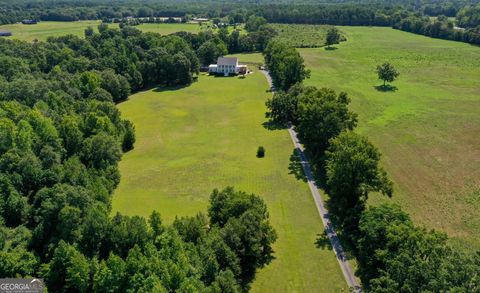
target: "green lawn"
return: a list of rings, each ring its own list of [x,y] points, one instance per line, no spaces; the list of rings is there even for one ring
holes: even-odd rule
[[[315,248],[315,240],[323,228],[307,185],[289,174],[289,158],[293,150],[293,146],[286,130],[269,131],[263,127],[267,84],[265,78],[259,71],[242,79],[235,77],[226,78],[201,75],[198,82],[188,87],[174,90],[151,90],[133,95],[128,101],[118,105],[123,117],[131,120],[136,126],[137,142],[134,150],[124,155],[120,165],[122,179],[113,197],[113,210],[127,214],[148,216],[154,209],[159,211],[167,222],[171,222],[175,216],[193,215],[198,212],[205,212],[211,190],[231,185],[239,189],[263,196],[268,206],[272,223],[279,237],[274,247],[276,259],[268,266],[260,271],[253,285],[252,292],[338,292],[347,287],[332,250]],[[266,147],[266,157],[261,159],[256,158],[256,150],[259,145]]]
[[[368,27],[339,27],[347,36],[347,41],[337,46],[338,50],[312,49],[299,49],[311,71],[311,78],[305,83],[321,87],[328,87],[347,92],[352,100],[351,108],[359,114],[359,132],[367,136],[383,153],[383,163],[394,181],[396,189],[393,201],[401,204],[418,223],[447,232],[458,246],[480,249],[480,125],[480,48],[469,44],[435,39],[386,28]],[[391,92],[380,92],[374,87],[381,84],[375,73],[375,66],[389,60],[402,73],[394,85],[399,89]],[[371,203],[376,204],[385,199],[373,196]]]
[[[239,58],[239,62],[245,64],[259,65],[264,63],[264,59],[262,54],[258,53],[246,53],[242,54],[231,54],[226,57],[235,57]],[[255,66],[253,66],[249,69],[254,70],[255,68]]]

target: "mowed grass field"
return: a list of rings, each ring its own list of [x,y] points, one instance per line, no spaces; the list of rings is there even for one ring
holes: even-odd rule
[[[153,32],[158,33],[162,35],[166,35],[181,31],[184,31],[193,33],[197,33],[201,31],[202,27],[198,24],[194,23],[144,23],[134,27],[144,32]]]
[[[244,53],[242,54],[230,54],[226,56],[229,57],[234,57],[239,58],[239,62],[245,64],[257,65],[258,68],[258,65],[264,64],[264,58],[262,54],[260,53]],[[255,66],[251,66],[249,70],[256,70]]]
[[[467,249],[480,249],[480,47],[463,43],[434,39],[387,28],[369,27],[339,27],[347,36],[347,41],[337,46],[338,50],[312,49],[299,49],[311,73],[311,77],[305,84],[321,87],[328,87],[347,92],[352,100],[351,107],[359,116],[359,132],[367,136],[383,153],[382,161],[395,183],[395,193],[392,200],[402,205],[411,215],[416,222],[448,233],[454,243]],[[398,67],[401,75],[394,84],[398,90],[389,92],[378,91],[375,87],[381,84],[375,73],[375,66],[387,61]],[[386,199],[374,196],[370,202],[376,204]]]
[[[168,90],[151,90],[132,95],[129,100],[119,105],[123,117],[129,119],[135,124],[137,139],[134,150],[124,155],[120,165],[121,181],[113,197],[113,212],[147,216],[154,210],[158,210],[167,224],[177,216],[190,216],[200,212],[206,213],[210,193],[215,188],[233,186],[237,189],[260,195],[267,203],[272,224],[278,233],[278,239],[274,246],[276,259],[268,266],[260,270],[253,284],[252,292],[338,292],[347,288],[333,251],[317,248],[315,244],[318,235],[324,231],[307,184],[289,174],[289,158],[293,150],[293,145],[286,130],[268,130],[263,127],[265,108],[264,104],[269,94],[265,91],[268,87],[265,77],[259,71],[242,79],[235,77],[224,78],[201,75],[198,81],[188,87]],[[256,158],[256,151],[259,145],[266,147],[266,155],[263,159]]]
[[[6,30],[12,32],[12,36],[7,38],[23,40],[31,42],[35,40],[44,41],[51,36],[56,37],[71,34],[81,37],[84,37],[84,32],[86,28],[90,26],[97,32],[97,27],[102,21],[86,21],[62,22],[42,21],[35,25],[14,24],[8,25],[1,25],[0,30]],[[165,35],[171,34],[180,31],[185,31],[195,33],[199,32],[203,29],[207,29],[206,25],[202,26],[194,23],[161,23],[157,24],[151,23],[145,23],[134,27],[145,32],[153,32]],[[109,28],[119,28],[118,24],[109,23]]]
[[[12,36],[7,38],[23,40],[30,42],[34,40],[45,41],[49,36],[57,37],[69,34],[72,34],[80,37],[84,37],[84,32],[87,27],[91,26],[97,31],[97,27],[102,21],[86,21],[64,22],[43,21],[33,25],[26,25],[19,23],[15,24],[3,25],[0,26],[0,30],[6,30],[12,32]],[[109,26],[118,28],[118,24],[109,24]]]

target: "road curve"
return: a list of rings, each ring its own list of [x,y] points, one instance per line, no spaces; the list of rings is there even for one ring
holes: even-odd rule
[[[349,287],[355,292],[362,292],[361,287],[358,283],[351,267],[347,260],[346,255],[342,247],[333,225],[330,220],[328,211],[325,207],[319,190],[315,182],[313,174],[306,156],[304,152],[304,149],[298,139],[297,134],[293,126],[289,123],[288,130],[296,151],[300,158],[302,167],[308,183],[311,193],[313,197],[319,214],[324,226],[327,235],[333,248],[335,254],[340,266],[345,279]],[[267,80],[271,89],[272,86],[272,81],[269,71],[261,70],[267,79]]]

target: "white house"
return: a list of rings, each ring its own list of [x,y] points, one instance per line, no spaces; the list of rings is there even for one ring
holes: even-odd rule
[[[224,57],[219,57],[217,60],[217,64],[213,64],[209,65],[209,67],[208,72],[214,74],[222,74],[225,76],[231,75],[235,75],[240,73],[243,74],[247,73],[247,66],[245,65],[239,65],[238,62],[238,58]]]

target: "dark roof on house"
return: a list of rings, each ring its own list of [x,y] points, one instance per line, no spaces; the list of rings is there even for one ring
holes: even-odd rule
[[[238,58],[226,57],[219,57],[217,61],[217,64],[220,65],[236,65],[238,61]]]

